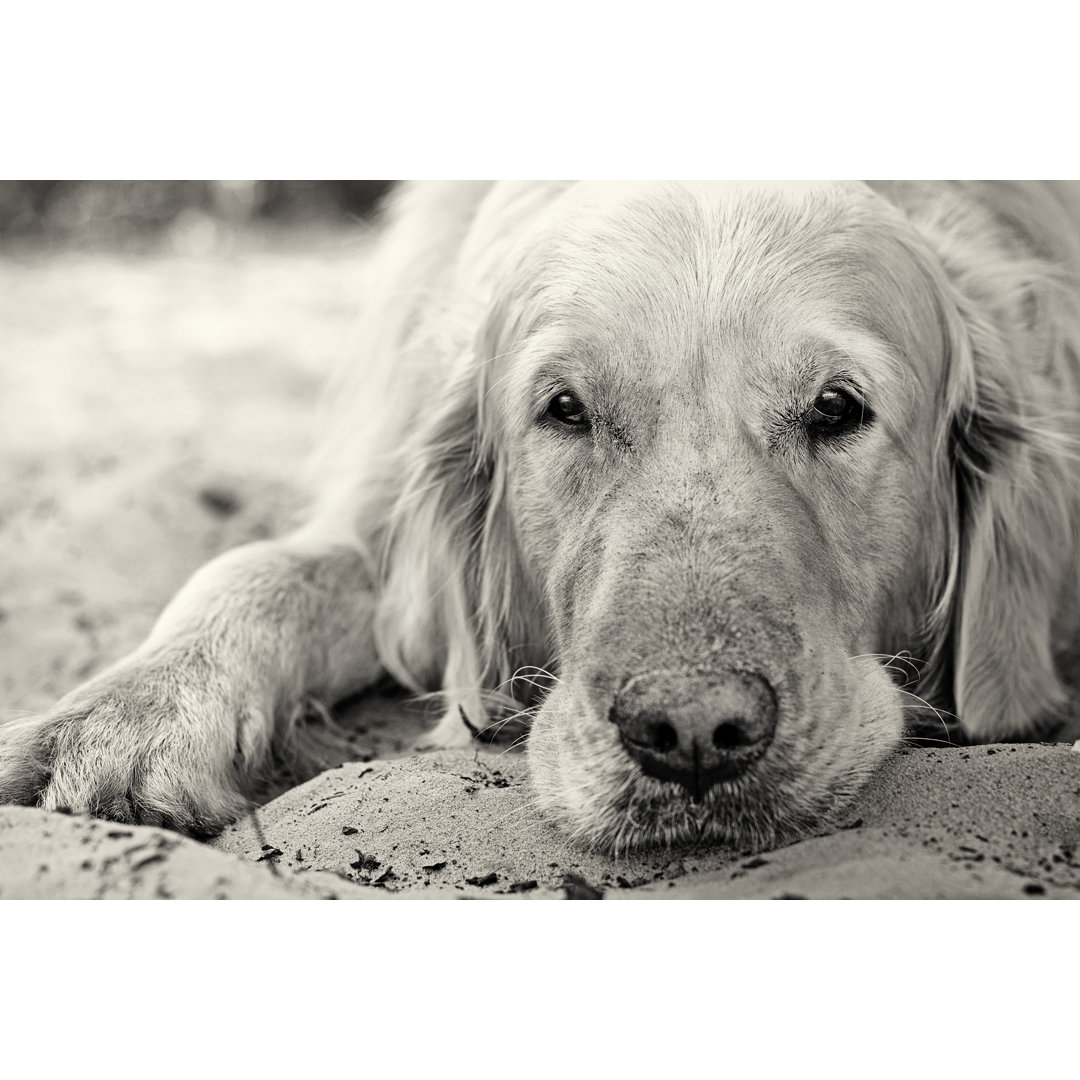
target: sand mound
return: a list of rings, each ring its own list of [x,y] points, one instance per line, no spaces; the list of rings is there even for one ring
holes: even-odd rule
[[[521,757],[488,752],[450,752],[341,766],[283,794],[205,845],[153,828],[125,826],[19,807],[0,808],[0,898],[455,898],[464,897],[618,899],[669,897],[710,899],[919,898],[960,899],[1080,898],[1080,754],[1063,744],[906,751],[890,762],[864,794],[845,829],[755,856],[716,848],[663,850],[614,859],[575,848],[533,812]]]

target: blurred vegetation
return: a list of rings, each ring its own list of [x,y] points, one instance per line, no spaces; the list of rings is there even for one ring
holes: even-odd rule
[[[8,181],[0,181],[0,247],[43,245],[50,248],[165,249],[196,253],[214,250],[230,237],[257,231],[323,229],[360,222],[369,217],[392,182],[375,180],[329,181],[262,180],[258,181]]]

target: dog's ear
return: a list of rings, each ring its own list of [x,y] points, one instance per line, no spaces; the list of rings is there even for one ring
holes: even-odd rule
[[[1066,698],[1055,657],[1062,607],[1076,599],[1076,532],[1080,508],[1076,487],[1077,445],[1060,395],[1076,393],[1078,324],[1074,307],[1062,302],[1059,283],[1048,265],[1003,262],[978,282],[950,280],[943,303],[948,355],[942,395],[942,427],[938,444],[938,503],[947,509],[946,550],[931,635],[938,645],[932,671],[939,680],[938,699],[946,699],[940,681],[950,680],[954,706],[966,733],[982,741],[1029,735],[1054,723]]]
[[[463,713],[469,724],[480,729],[492,709],[521,707],[508,685],[519,666],[546,663],[545,622],[523,563],[507,505],[505,465],[501,450],[499,424],[488,399],[494,358],[502,351],[505,311],[495,308],[484,321],[473,348],[460,357],[438,408],[425,418],[402,449],[406,478],[382,539],[382,592],[375,630],[380,657],[391,674],[417,692],[441,689],[448,715]]]
[[[532,694],[533,681],[512,679],[520,667],[548,665],[549,651],[542,601],[525,568],[507,501],[507,478],[500,419],[489,392],[530,317],[536,314],[537,298],[529,299],[530,259],[536,257],[536,246],[528,242],[529,231],[570,187],[566,181],[500,182],[484,199],[457,250],[453,276],[455,296],[427,330],[431,347],[455,355],[442,394],[423,394],[431,406],[393,457],[404,484],[386,515],[380,538],[380,603],[374,626],[380,658],[392,676],[418,692],[439,690],[446,705],[443,723],[451,730],[460,716],[477,729],[494,709],[518,711]]]

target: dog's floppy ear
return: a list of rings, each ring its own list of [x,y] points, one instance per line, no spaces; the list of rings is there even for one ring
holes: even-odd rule
[[[952,699],[966,733],[982,741],[1030,735],[1054,723],[1067,696],[1055,663],[1060,611],[1076,593],[1077,445],[1059,396],[1077,379],[1078,316],[1049,264],[1003,260],[997,267],[985,267],[977,284],[954,273],[942,299],[948,352],[939,443],[939,504],[948,508],[945,529],[947,553],[937,606],[931,619],[937,654],[933,668],[937,678],[951,680]]]
[[[498,420],[488,402],[493,360],[503,350],[505,310],[497,307],[489,313],[472,348],[459,358],[438,408],[424,419],[402,450],[406,463],[406,482],[394,506],[383,540],[382,594],[375,629],[380,658],[396,679],[418,692],[441,688],[448,714],[463,715],[469,724],[480,729],[493,708],[521,708],[507,687],[518,667],[547,661],[544,621],[524,566],[506,502],[505,464],[500,449]]]
[[[498,416],[489,393],[499,364],[512,361],[515,346],[537,303],[528,297],[529,259],[536,254],[527,232],[569,189],[566,181],[501,182],[486,196],[456,254],[455,299],[427,332],[435,348],[448,350],[453,358],[443,393],[423,395],[436,404],[419,417],[419,425],[394,454],[405,483],[388,513],[381,535],[380,602],[375,622],[376,643],[382,663],[399,681],[418,692],[440,690],[445,702],[444,729],[452,729],[462,716],[470,727],[480,728],[492,709],[519,709],[532,690],[514,695],[511,680],[521,666],[546,666],[549,651],[542,605],[524,567],[507,500],[506,468]]]

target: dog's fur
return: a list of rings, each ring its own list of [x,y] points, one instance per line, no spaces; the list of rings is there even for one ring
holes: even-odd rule
[[[331,703],[389,676],[418,692],[440,691],[446,711],[430,743],[451,746],[518,713],[531,719],[528,755],[539,807],[576,837],[610,848],[697,838],[763,847],[833,819],[904,735],[906,714],[923,703],[956,715],[971,740],[1034,737],[1060,726],[1070,703],[1080,607],[1080,486],[1074,482],[1080,403],[1080,200],[1062,185],[999,182],[787,185],[536,183],[407,185],[394,196],[366,289],[363,347],[334,396],[338,408],[319,465],[322,489],[309,525],[287,538],[232,550],[194,575],[138,650],[61,701],[50,714],[0,728],[0,798],[210,833],[240,813],[271,759],[301,751],[296,720],[311,700]],[[610,720],[614,700],[641,673],[662,673],[668,687],[691,698],[719,672],[754,672],[773,688],[778,720],[771,747],[749,771],[693,799],[682,787],[642,773]],[[806,419],[822,388],[841,385],[859,398],[868,419],[841,438],[814,437]],[[572,428],[551,419],[547,403],[569,389],[587,406],[588,424]],[[893,684],[894,658],[912,654],[919,675],[907,692]]]

